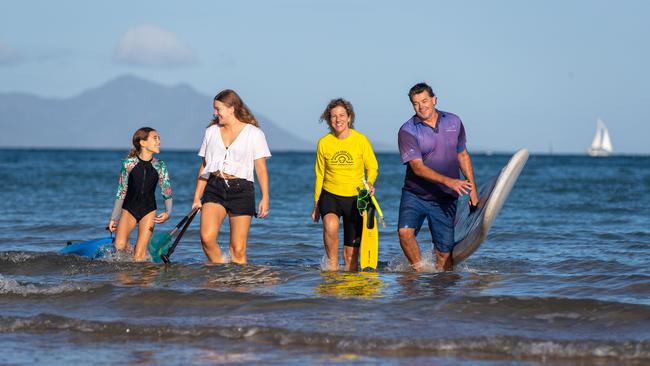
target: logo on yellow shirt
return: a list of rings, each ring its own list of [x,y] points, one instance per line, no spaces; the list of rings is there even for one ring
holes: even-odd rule
[[[354,160],[351,154],[346,151],[338,151],[330,158],[330,162],[334,165],[352,165],[354,164]]]

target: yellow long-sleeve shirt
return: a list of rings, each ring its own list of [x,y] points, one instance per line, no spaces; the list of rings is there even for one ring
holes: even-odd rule
[[[351,134],[346,139],[340,139],[330,133],[321,138],[318,143],[316,155],[315,172],[316,177],[315,182],[314,200],[318,201],[323,189],[333,194],[341,196],[357,196],[357,187],[363,187],[362,180],[367,169],[367,180],[373,185],[378,173],[378,163],[371,145],[367,137],[357,131],[350,129]]]

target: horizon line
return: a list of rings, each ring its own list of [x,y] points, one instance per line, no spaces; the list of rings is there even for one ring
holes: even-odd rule
[[[129,148],[105,147],[32,147],[22,146],[18,147],[4,146],[0,146],[0,151],[89,151],[98,152],[121,151],[128,152]],[[512,155],[518,150],[496,150],[478,149],[469,153],[473,155],[489,156],[496,155]],[[530,151],[530,155],[543,156],[590,156],[585,152],[552,152]],[[613,153],[608,157],[650,157],[649,153]],[[274,149],[274,152],[281,153],[315,153],[315,149],[311,150],[291,149]],[[197,151],[196,149],[184,148],[166,148],[165,151],[174,152],[184,152],[193,153]],[[383,154],[399,154],[399,151],[377,150],[374,153]]]

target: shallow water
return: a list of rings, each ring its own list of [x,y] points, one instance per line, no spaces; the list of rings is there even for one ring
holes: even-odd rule
[[[205,265],[195,220],[175,253],[170,266],[132,263],[119,258],[95,260],[55,254],[67,242],[101,237],[109,215],[123,151],[22,151],[0,150],[0,171],[4,188],[0,192],[0,323],[0,364],[48,363],[145,364],[391,364],[482,365],[642,365],[650,362],[650,157],[616,157],[596,159],[579,156],[532,156],[482,247],[453,273],[408,273],[396,235],[397,208],[404,171],[396,154],[379,154],[380,172],[376,193],[386,217],[387,229],[380,229],[380,263],[378,273],[349,274],[321,272],[322,246],[320,225],[309,222],[313,193],[313,154],[277,153],[268,161],[271,180],[271,217],[254,221],[250,235],[247,266]],[[175,209],[172,219],[157,229],[168,230],[189,210],[199,159],[191,152],[164,152],[160,157],[168,163],[175,192]],[[472,156],[479,183],[495,174],[509,159],[508,155]],[[420,233],[421,246],[431,259],[428,230]],[[227,226],[222,234],[222,249],[227,248]]]

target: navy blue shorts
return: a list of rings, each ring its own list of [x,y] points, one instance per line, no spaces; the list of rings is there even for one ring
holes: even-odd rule
[[[414,228],[417,235],[426,217],[429,226],[433,243],[438,251],[444,253],[448,253],[452,251],[454,246],[454,223],[456,212],[456,200],[445,203],[424,200],[409,191],[402,190],[402,194],[400,202],[398,228]]]

